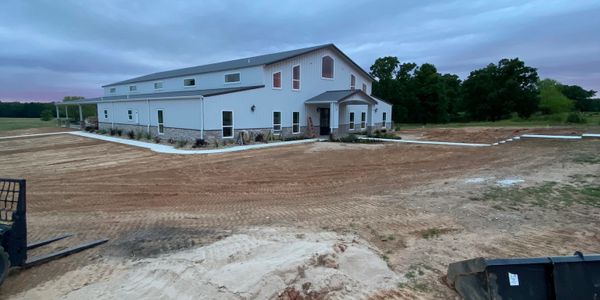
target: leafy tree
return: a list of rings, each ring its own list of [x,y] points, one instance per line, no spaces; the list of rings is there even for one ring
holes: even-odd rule
[[[53,114],[52,110],[46,109],[47,110],[43,110],[40,115],[40,119],[43,121],[49,121],[53,119]]]
[[[461,88],[462,83],[458,76],[454,74],[445,74],[441,76],[442,86],[442,96],[444,97],[447,104],[448,121],[457,121],[461,113],[461,103],[462,99]]]
[[[575,109],[582,111],[596,111],[593,98],[597,92],[593,90],[586,90],[579,86],[575,85],[566,85],[558,84],[558,87],[562,93],[567,97],[575,102]]]
[[[445,97],[443,96],[441,75],[437,71],[434,65],[430,64],[422,64],[415,72],[414,79],[416,86],[416,96],[419,102],[421,109],[418,113],[420,121],[424,123],[431,122],[439,123],[440,122],[447,122],[447,102]]]
[[[509,116],[512,112],[516,112],[520,117],[528,117],[537,110],[538,102],[538,92],[536,84],[539,78],[536,69],[525,65],[523,61],[516,59],[503,59],[499,61],[497,65],[491,64],[482,69],[472,71],[469,76],[463,83],[464,108],[473,119],[482,120],[490,120],[495,121]]]
[[[568,112],[573,110],[574,106],[574,101],[565,96],[561,91],[560,87],[561,85],[557,81],[550,79],[544,79],[538,83],[540,95],[539,109],[544,113],[550,114]]]

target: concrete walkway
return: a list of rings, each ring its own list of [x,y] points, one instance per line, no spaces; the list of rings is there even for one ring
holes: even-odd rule
[[[422,144],[435,145],[457,146],[478,147],[485,147],[492,146],[492,144],[469,143],[450,142],[436,141],[428,141],[414,140],[392,139],[378,138],[362,137],[358,137],[359,139],[366,140],[370,140],[387,142],[404,143]]]
[[[310,143],[319,141],[321,139],[309,139],[269,143],[265,144],[258,144],[234,146],[223,148],[199,150],[191,150],[177,149],[172,146],[146,142],[121,138],[106,136],[92,133],[77,131],[79,132],[67,132],[70,134],[83,137],[96,139],[144,148],[145,148],[158,153],[175,154],[212,154],[225,153],[257,149],[276,147],[299,144]]]

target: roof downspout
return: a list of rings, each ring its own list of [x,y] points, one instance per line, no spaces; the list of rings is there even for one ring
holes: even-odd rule
[[[204,139],[204,98],[205,97],[201,96],[201,139]]]
[[[147,123],[147,131],[149,135],[150,133],[150,119],[151,115],[150,110],[149,99],[146,100],[147,104],[147,114],[148,118]]]

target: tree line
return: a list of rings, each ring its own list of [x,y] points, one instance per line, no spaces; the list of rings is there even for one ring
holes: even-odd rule
[[[4,102],[0,101],[0,117],[23,118],[40,118],[43,120],[50,120],[56,117],[56,109],[53,103],[31,102],[24,103],[18,102]],[[82,110],[84,118],[96,115],[96,106],[88,104],[89,105],[82,105]],[[69,118],[76,121],[79,121],[79,112],[77,106],[71,106],[69,109]],[[66,96],[62,99],[65,102],[82,99],[85,97],[75,96]],[[59,111],[61,118],[66,117],[66,112],[64,107],[60,107]]]
[[[490,64],[483,68],[472,71],[463,82],[456,74],[441,74],[433,64],[425,63],[420,66],[414,63],[401,63],[397,57],[389,56],[377,59],[370,69],[371,76],[377,78],[372,87],[372,94],[393,104],[392,113],[394,122],[419,123],[442,123],[456,121],[495,121],[512,117],[516,115],[521,118],[528,118],[534,114],[550,114],[574,111],[600,111],[600,99],[593,99],[596,91],[584,89],[576,85],[565,85],[551,79],[540,80],[536,68],[528,66],[518,58],[510,59],[502,59],[496,64]]]

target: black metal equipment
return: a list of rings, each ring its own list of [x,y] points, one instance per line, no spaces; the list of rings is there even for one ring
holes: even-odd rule
[[[530,258],[502,259],[489,259],[479,258],[462,261],[450,264],[448,269],[447,282],[465,299],[556,299],[560,300],[567,299],[600,299],[600,255],[584,255],[577,251],[574,256]]]
[[[1,285],[8,273],[10,267],[20,267],[24,268],[29,267],[78,252],[99,245],[108,241],[107,239],[102,239],[89,242],[73,247],[52,253],[35,257],[28,259],[26,251],[72,236],[72,234],[68,234],[28,244],[27,243],[26,204],[26,181],[23,179],[4,179],[0,178],[0,283]]]

